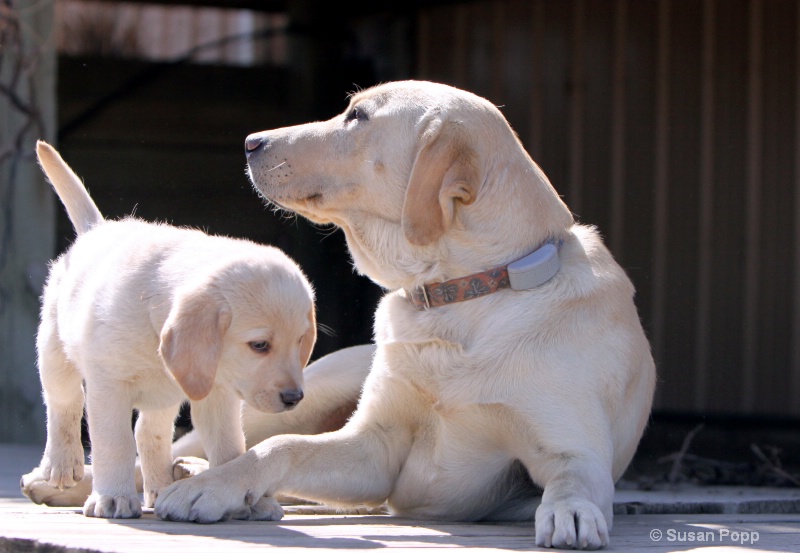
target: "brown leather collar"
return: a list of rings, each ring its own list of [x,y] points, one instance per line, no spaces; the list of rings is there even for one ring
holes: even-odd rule
[[[558,272],[560,265],[558,254],[564,240],[548,240],[544,245],[527,256],[510,264],[460,278],[453,279],[439,283],[427,284],[405,292],[408,301],[419,309],[427,309],[481,297],[508,288],[519,290],[529,289],[540,285],[550,280]]]
[[[496,292],[496,291],[511,287],[506,266],[467,276],[450,280],[440,283],[424,285],[415,289],[410,293],[406,292],[408,300],[419,309],[426,309],[471,299]]]

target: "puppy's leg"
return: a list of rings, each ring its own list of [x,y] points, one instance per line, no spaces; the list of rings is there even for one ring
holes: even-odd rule
[[[152,507],[160,490],[164,488],[173,482],[172,460],[172,452],[171,443],[174,430],[174,421],[178,413],[179,405],[165,409],[140,411],[135,430],[135,435],[141,470],[143,476],[144,502],[145,507]]]
[[[125,395],[117,393],[109,393],[109,389],[119,387],[119,383],[91,382],[87,384],[87,412],[92,445],[93,491],[84,505],[85,516],[108,518],[137,518],[141,516],[141,502],[136,492],[135,466],[136,446],[131,426],[132,405]]]
[[[210,466],[214,467],[225,463],[241,455],[245,450],[245,439],[242,427],[242,401],[231,391],[216,385],[207,397],[199,401],[192,402],[192,419],[195,430],[199,435]]]
[[[83,478],[84,470],[84,453],[81,441],[81,421],[84,405],[84,395],[81,376],[78,370],[66,357],[62,349],[60,341],[55,334],[55,326],[42,321],[37,339],[38,362],[47,410],[47,438],[45,450],[39,467],[23,478],[23,490],[37,480],[46,480],[49,485],[60,490],[72,487]]]
[[[156,514],[163,519],[180,521],[213,522],[230,517],[253,520],[260,518],[259,503],[264,496],[274,497],[277,493],[338,505],[379,504],[387,499],[400,467],[408,453],[411,437],[406,428],[399,425],[393,428],[367,428],[355,429],[347,426],[339,431],[318,435],[284,435],[270,438],[224,466],[209,470],[192,478],[176,482],[161,492],[156,503]]]

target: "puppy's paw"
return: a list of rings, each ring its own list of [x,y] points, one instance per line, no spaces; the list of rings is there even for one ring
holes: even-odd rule
[[[91,492],[91,479],[84,479],[78,482],[73,487],[61,490],[50,485],[42,472],[40,467],[22,477],[20,484],[22,493],[36,504],[42,504],[53,507],[78,507],[83,505]]]
[[[142,510],[141,502],[136,495],[104,495],[94,492],[89,497],[84,505],[83,512],[86,517],[110,518],[141,518]]]
[[[177,457],[173,463],[173,475],[174,481],[185,479],[194,476],[203,472],[209,468],[209,464],[207,460],[195,457]]]
[[[542,503],[536,511],[535,522],[536,546],[541,547],[547,547],[581,549],[597,549],[607,546],[609,542],[608,526],[602,512],[595,504],[583,499],[573,499],[555,502]]]
[[[153,508],[154,506],[160,491],[163,487],[162,488],[152,489],[145,489],[143,495],[143,508]]]
[[[231,518],[242,520],[276,521],[282,519],[284,515],[284,510],[274,497],[263,496],[253,504],[245,507],[231,514]]]
[[[148,483],[145,481],[143,492],[143,506],[146,508],[153,508],[158,497],[161,491],[171,484],[172,480],[163,479],[161,482],[154,482]]]
[[[56,448],[52,451],[46,451],[40,464],[41,476],[52,487],[61,490],[75,486],[84,477],[84,452],[80,444],[73,446],[67,446]]]

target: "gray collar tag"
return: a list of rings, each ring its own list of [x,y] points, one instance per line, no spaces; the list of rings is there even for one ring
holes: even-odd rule
[[[559,249],[554,243],[547,243],[530,254],[508,265],[507,270],[511,289],[519,291],[535,288],[551,280],[558,272],[560,268]]]

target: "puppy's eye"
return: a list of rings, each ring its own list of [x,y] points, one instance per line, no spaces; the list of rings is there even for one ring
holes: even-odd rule
[[[345,117],[345,122],[356,121],[367,121],[369,118],[364,110],[356,105]]]
[[[263,354],[269,353],[271,346],[268,341],[254,341],[248,343],[249,347],[255,352]]]

